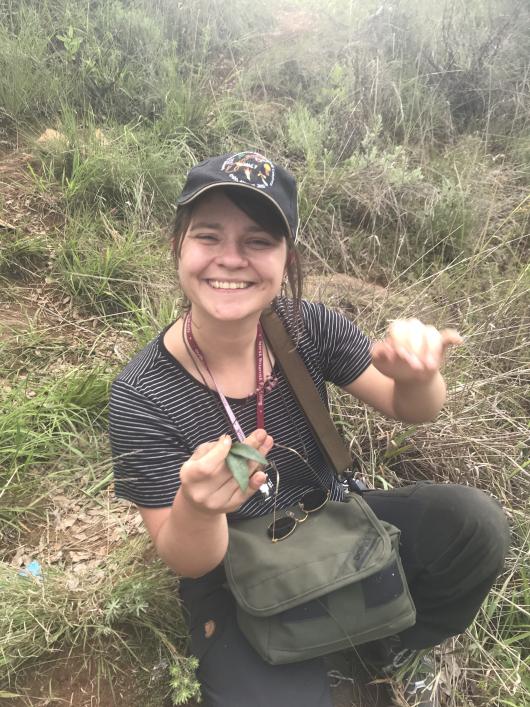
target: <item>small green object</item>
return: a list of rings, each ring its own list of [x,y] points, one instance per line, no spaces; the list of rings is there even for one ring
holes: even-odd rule
[[[249,476],[249,472],[247,460],[254,461],[260,464],[267,464],[266,458],[252,447],[243,443],[234,443],[231,448],[227,458],[227,464],[231,472],[238,483],[242,491],[248,490]]]
[[[255,461],[260,464],[266,465],[267,461],[265,457],[254,448],[248,445],[243,443],[238,442],[232,444],[229,454],[232,454],[245,459]]]
[[[246,491],[248,487],[249,477],[249,469],[246,460],[241,457],[229,454],[227,458],[227,464],[234,477],[238,483],[242,491]]]

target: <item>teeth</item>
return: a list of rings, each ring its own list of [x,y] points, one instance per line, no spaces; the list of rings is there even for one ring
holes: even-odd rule
[[[244,289],[250,286],[250,283],[242,282],[234,282],[224,281],[210,280],[209,283],[212,287],[219,289]]]

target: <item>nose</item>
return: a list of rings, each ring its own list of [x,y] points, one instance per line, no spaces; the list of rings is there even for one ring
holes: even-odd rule
[[[248,266],[248,260],[244,253],[244,250],[241,244],[236,241],[228,240],[222,243],[222,246],[216,258],[216,263],[221,266],[230,269],[236,269]]]

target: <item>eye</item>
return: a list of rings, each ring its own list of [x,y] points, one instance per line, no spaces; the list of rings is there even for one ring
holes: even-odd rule
[[[193,238],[202,242],[209,243],[214,243],[218,241],[218,237],[216,235],[212,234],[204,234],[200,233],[195,235],[194,234]]]
[[[248,244],[252,247],[260,249],[271,247],[274,243],[271,239],[260,237],[249,239]]]

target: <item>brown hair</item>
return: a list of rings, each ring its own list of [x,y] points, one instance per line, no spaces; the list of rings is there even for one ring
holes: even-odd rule
[[[286,238],[288,249],[286,269],[290,292],[294,303],[295,322],[298,318],[303,282],[301,262],[300,256],[290,235],[285,222],[278,210],[271,207],[267,199],[261,196],[256,192],[244,187],[224,187],[220,186],[214,188],[220,191],[238,208],[268,233],[278,240]],[[177,267],[184,237],[188,229],[194,209],[212,190],[208,190],[188,204],[179,206],[170,228],[171,247],[174,260]]]

